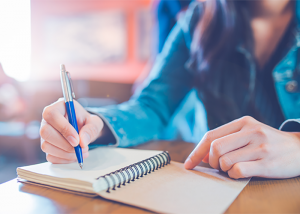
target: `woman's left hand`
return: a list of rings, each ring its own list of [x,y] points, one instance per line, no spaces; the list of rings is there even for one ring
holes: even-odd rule
[[[202,161],[209,163],[211,167],[227,172],[229,176],[235,179],[256,176],[270,178],[286,178],[300,176],[300,133],[296,132],[284,132],[273,128],[257,121],[251,117],[245,116],[208,132],[189,156],[185,162],[185,169],[192,169]]]

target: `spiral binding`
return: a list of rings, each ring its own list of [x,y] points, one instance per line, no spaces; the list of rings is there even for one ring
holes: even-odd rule
[[[131,165],[125,167],[110,173],[99,177],[97,179],[98,181],[101,177],[102,178],[106,181],[108,187],[106,191],[106,192],[110,193],[110,189],[112,190],[116,190],[116,186],[118,188],[120,188],[122,184],[124,186],[132,181],[135,181],[135,179],[138,179],[143,176],[155,171],[164,166],[169,164],[171,160],[171,158],[168,152],[164,150],[164,152],[144,160]],[[109,181],[108,179],[109,177],[112,183],[112,188]],[[126,172],[127,176],[126,178],[125,174]],[[120,178],[122,177],[123,179]]]

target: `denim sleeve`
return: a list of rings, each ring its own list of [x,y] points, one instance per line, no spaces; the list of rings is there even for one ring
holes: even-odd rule
[[[174,27],[167,40],[162,52],[157,58],[148,78],[143,82],[143,89],[135,93],[130,100],[124,103],[117,105],[100,108],[93,108],[88,110],[99,115],[110,129],[115,137],[117,142],[121,147],[134,146],[150,140],[156,139],[166,126],[170,118],[185,96],[192,89],[193,74],[185,68],[185,64],[189,57],[189,52],[184,37],[184,32],[179,24]]]
[[[284,122],[280,127],[279,130],[283,131],[292,132],[300,132],[300,119],[289,119],[285,121]]]
[[[172,18],[176,18],[177,15],[180,11],[182,9],[180,4],[178,0],[176,1],[164,1],[165,5],[169,8],[168,9],[172,16]]]

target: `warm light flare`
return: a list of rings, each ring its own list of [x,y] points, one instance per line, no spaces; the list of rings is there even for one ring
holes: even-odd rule
[[[24,81],[28,80],[30,76],[31,52],[31,29],[30,0],[0,0],[0,62],[2,65],[5,73],[9,76],[19,81]]]

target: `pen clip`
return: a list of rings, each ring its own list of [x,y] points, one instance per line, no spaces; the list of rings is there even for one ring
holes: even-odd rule
[[[75,94],[72,81],[71,77],[69,72],[67,71],[66,73],[67,75],[71,90],[71,94],[73,98],[74,100],[75,98]]]

